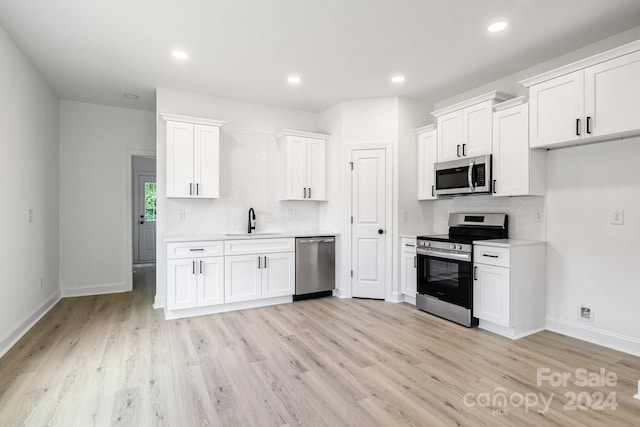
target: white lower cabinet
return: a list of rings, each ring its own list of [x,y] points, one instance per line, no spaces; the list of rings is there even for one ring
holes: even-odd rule
[[[240,239],[221,241],[183,242],[167,243],[167,297],[165,318],[179,318],[291,302],[295,289],[295,238],[274,238],[272,239]]]
[[[222,242],[202,242],[202,244],[184,243],[168,244],[169,258],[167,262],[167,309],[174,310],[215,305],[224,303],[224,258],[220,256],[194,256],[198,254],[202,255],[215,254],[222,255]]]
[[[286,252],[284,253],[254,254],[248,255],[235,255],[225,257],[225,302],[236,302],[267,298],[293,295],[295,286],[295,252]]]
[[[499,243],[474,244],[473,295],[473,315],[479,319],[479,327],[510,338],[515,339],[538,332],[545,328],[546,302],[545,242],[513,240],[505,240]]]
[[[417,268],[416,242],[416,238],[402,238],[400,243],[401,265],[400,275],[401,277],[401,292],[405,298],[405,302],[407,302],[415,305],[415,301],[417,289]]]

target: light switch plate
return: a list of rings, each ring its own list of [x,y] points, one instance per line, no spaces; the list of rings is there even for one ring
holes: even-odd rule
[[[615,210],[610,213],[610,220],[611,224],[616,225],[623,225],[624,223],[624,210],[620,209],[621,210]]]
[[[409,212],[405,210],[403,211],[402,212],[402,221],[404,222],[408,221],[409,217]]]

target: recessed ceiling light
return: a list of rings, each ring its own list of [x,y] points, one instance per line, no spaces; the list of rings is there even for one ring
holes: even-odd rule
[[[172,50],[172,56],[174,59],[181,60],[186,60],[189,58],[189,54],[187,52],[178,50],[174,50],[173,52]]]
[[[298,76],[292,75],[287,78],[288,83],[292,84],[293,85],[297,85],[301,83],[302,82],[302,78]]]
[[[404,83],[406,80],[405,76],[401,75],[395,75],[397,76],[393,76],[391,79],[392,82],[397,84],[402,83]]]
[[[505,21],[500,21],[492,23],[488,28],[488,31],[494,33],[502,31],[506,29],[508,25],[509,24]]]
[[[134,99],[132,100],[139,99],[140,97],[140,96],[136,94],[132,93],[125,93],[123,96],[129,99]]]

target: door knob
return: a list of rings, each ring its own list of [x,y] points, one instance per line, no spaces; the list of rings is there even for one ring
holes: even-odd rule
[[[144,221],[139,221],[139,224],[144,224]]]
[[[384,232],[384,230],[382,229],[378,229],[378,234],[383,234]]]

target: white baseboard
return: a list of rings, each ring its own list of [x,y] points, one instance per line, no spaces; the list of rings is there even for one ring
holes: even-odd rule
[[[60,293],[57,289],[47,300],[20,321],[2,337],[0,339],[0,357],[4,355],[23,336],[61,299]]]
[[[627,353],[640,357],[640,339],[592,327],[588,325],[547,316],[546,321],[546,326],[548,330],[582,340]]]
[[[127,284],[122,282],[116,283],[95,284],[79,287],[61,287],[60,293],[63,298],[68,297],[72,297],[89,296],[107,294],[127,292],[131,290]]]
[[[404,302],[404,295],[400,293],[396,292],[392,292],[390,298],[385,300],[388,302],[390,302],[397,303]]]
[[[156,295],[154,298],[153,308],[155,309],[159,309],[167,307],[166,306],[166,297],[160,297]]]
[[[171,310],[165,309],[165,320],[170,320],[189,317],[207,315],[227,312],[252,308],[257,308],[294,302],[292,296],[282,296],[263,299],[221,304],[212,306],[191,308],[189,309]]]

